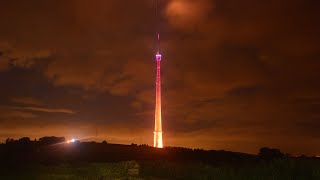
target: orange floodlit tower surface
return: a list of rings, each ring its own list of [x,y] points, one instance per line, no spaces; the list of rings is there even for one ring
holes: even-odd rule
[[[160,35],[158,25],[158,0],[155,1],[156,27],[156,33],[157,39],[156,44],[157,52],[155,57],[156,63],[156,95],[155,114],[155,119],[154,138],[154,147],[158,148],[162,148],[163,147],[162,128],[161,109],[161,64],[161,59],[162,57],[160,53]]]
[[[162,129],[161,110],[161,70],[161,64],[160,66],[161,60],[161,54],[158,52],[156,55],[156,61],[157,65],[156,74],[156,96],[155,115],[155,120],[154,139],[154,147],[161,148],[163,147],[162,136]]]

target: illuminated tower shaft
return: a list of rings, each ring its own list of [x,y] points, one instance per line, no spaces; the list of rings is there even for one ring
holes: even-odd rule
[[[162,136],[162,130],[161,111],[161,64],[160,66],[161,60],[161,54],[158,52],[156,55],[157,70],[156,71],[156,97],[155,116],[155,121],[154,140],[154,147],[161,148],[163,147]]]
[[[158,23],[156,28],[157,30],[157,48],[156,61],[157,65],[156,74],[156,96],[155,115],[155,120],[154,139],[154,147],[158,148],[162,148],[163,147],[162,130],[161,108],[161,67],[160,63],[161,63],[160,44],[160,35],[158,27]],[[158,5],[158,0],[156,0],[155,3],[156,18],[156,22],[158,22]]]

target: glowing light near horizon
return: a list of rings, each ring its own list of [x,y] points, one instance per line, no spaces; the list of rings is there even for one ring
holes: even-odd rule
[[[74,139],[70,139],[72,140],[68,140],[67,143],[73,143],[77,140]]]

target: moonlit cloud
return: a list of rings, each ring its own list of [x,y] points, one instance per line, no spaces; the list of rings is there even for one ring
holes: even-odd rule
[[[26,110],[39,112],[52,113],[60,113],[71,114],[75,114],[76,112],[72,110],[66,109],[59,109],[49,108],[33,107],[14,107],[12,108],[17,109]]]
[[[14,97],[13,99],[12,97],[12,102],[20,104],[33,105],[41,105],[42,103],[42,102],[31,97]]]

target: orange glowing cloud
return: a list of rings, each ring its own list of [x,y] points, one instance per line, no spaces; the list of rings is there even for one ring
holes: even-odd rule
[[[205,16],[206,17],[212,8],[212,3],[211,3],[207,0],[200,0],[196,1],[192,0],[172,0],[168,5],[166,9],[166,15],[171,25],[177,28],[191,28],[196,25],[206,20]]]

